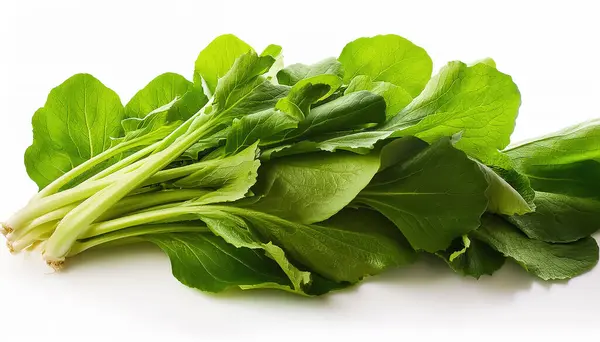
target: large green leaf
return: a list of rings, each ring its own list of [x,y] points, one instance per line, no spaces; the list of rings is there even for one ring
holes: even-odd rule
[[[263,251],[244,248],[237,248],[227,243],[223,239],[211,234],[201,233],[170,233],[144,236],[145,239],[157,245],[168,255],[171,260],[173,275],[182,283],[187,286],[210,292],[220,292],[232,288],[286,288],[291,286],[288,278],[273,260],[266,256]]]
[[[234,212],[236,208],[228,207],[217,207],[211,206],[197,207],[190,208],[195,209],[194,213],[200,217],[207,225],[212,232],[221,237],[228,243],[238,248],[245,248],[265,251],[264,252],[277,263],[282,271],[286,274],[292,285],[293,290],[300,293],[304,292],[311,282],[312,278],[311,273],[299,270],[288,258],[285,252],[279,247],[268,241],[262,241],[255,230],[248,223],[248,222]]]
[[[510,141],[510,136],[513,131],[520,104],[520,94],[511,77],[486,64],[480,63],[470,66],[460,62],[451,62],[441,70],[439,74],[433,77],[423,92],[410,104],[380,129],[396,131],[395,136],[414,135],[429,142],[435,141],[442,137],[461,133],[463,137],[457,142],[456,147],[487,163],[498,158],[498,151],[506,147]]]
[[[356,202],[367,205],[379,211],[395,223],[414,248],[434,252],[446,249],[454,239],[477,228],[480,223],[480,217],[487,208],[486,190],[488,185],[477,164],[466,156],[464,152],[454,149],[449,138],[441,139],[430,146],[426,144],[416,144],[411,142],[418,138],[405,138],[405,142],[412,147],[412,151],[397,147],[404,158],[399,157],[397,164],[388,167],[374,177],[373,181],[356,197]]]
[[[600,120],[592,120],[557,132],[522,143],[512,147],[506,151],[517,169],[529,178],[533,188],[538,191],[554,193],[586,198],[595,198],[600,200],[600,148]]]
[[[279,84],[292,86],[304,79],[324,74],[333,75],[342,78],[344,74],[343,72],[341,63],[336,58],[328,58],[312,65],[296,64],[289,65],[278,72],[277,77]]]
[[[549,242],[570,242],[575,241],[592,234],[600,229],[600,202],[594,199],[574,197],[565,195],[542,192],[537,192],[535,201],[536,207],[536,211],[522,216],[517,215],[506,218],[531,238]]]
[[[506,152],[511,158],[517,168],[523,170],[529,175],[532,170],[534,175],[537,167],[543,167],[549,165],[563,165],[582,161],[591,160],[600,161],[600,119],[597,119],[584,122],[553,133],[511,146]]]
[[[498,217],[486,214],[482,219],[482,226],[471,234],[475,238],[481,240],[506,256],[514,260],[526,270],[544,280],[563,279],[568,279],[583,274],[595,266],[598,261],[598,245],[593,238],[587,237],[572,243],[558,244],[549,243],[529,238],[509,223]]]
[[[111,137],[119,136],[122,130],[121,123],[124,114],[121,102],[117,94],[102,84],[99,80],[88,74],[76,74],[51,91],[44,106],[35,113],[32,120],[33,130],[33,143],[27,150],[25,154],[25,165],[30,178],[36,182],[40,190],[69,170],[108,149],[111,145]]]
[[[227,73],[238,57],[249,52],[254,51],[251,46],[232,34],[225,34],[216,38],[204,49],[200,52],[195,63],[194,79],[194,83],[200,85],[203,78],[209,90],[213,93],[217,86],[217,81]]]
[[[125,117],[130,118],[143,118],[156,109],[170,103],[177,98],[179,98],[192,89],[193,83],[189,81],[179,74],[171,73],[164,73],[154,79],[132,97],[125,107]],[[203,92],[200,96],[204,96]]]
[[[415,256],[414,252],[389,221],[375,212],[363,209],[359,212],[350,209],[344,210],[328,221],[311,224],[302,224],[259,211],[244,208],[226,207],[212,207],[216,210],[228,212],[242,219],[247,223],[247,227],[267,241],[271,241],[275,245],[281,247],[289,257],[326,278],[339,282],[355,282],[368,275],[376,274],[390,267],[399,266],[412,262]],[[207,223],[212,230],[211,224]]]
[[[536,212],[521,216],[513,216],[508,219],[530,237],[549,242],[571,242],[587,236],[597,231],[600,227],[600,167],[599,154],[600,142],[600,128],[597,121],[590,121],[521,144],[506,151],[516,168],[528,177],[532,186],[536,191]]]
[[[257,185],[253,191],[262,196],[260,200],[246,207],[300,223],[312,223],[326,220],[350,203],[354,198],[371,180],[379,168],[379,160],[375,154],[367,155],[361,155],[345,152],[332,153],[321,152],[281,158],[265,163],[261,168]]]
[[[353,78],[360,75],[369,76],[371,80],[388,82],[402,88],[413,97],[417,96],[423,89],[431,76],[432,68],[432,61],[424,49],[399,36],[390,34],[361,38],[347,44],[344,48],[339,57],[345,71],[344,81],[349,84]]]

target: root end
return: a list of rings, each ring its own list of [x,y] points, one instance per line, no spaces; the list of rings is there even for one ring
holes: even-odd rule
[[[0,223],[0,231],[3,235],[7,236],[6,235],[11,233],[15,230],[12,227],[5,223]]]
[[[6,245],[8,249],[11,254],[15,254],[15,250],[11,241],[7,241],[6,244]]]
[[[64,266],[64,261],[46,261],[46,264],[50,267],[55,271],[60,271]]]

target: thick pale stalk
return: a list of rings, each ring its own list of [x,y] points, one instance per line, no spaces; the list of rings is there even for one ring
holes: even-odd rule
[[[102,235],[94,238],[76,242],[71,249],[67,257],[71,257],[91,248],[102,245],[106,246],[107,245],[116,242],[122,244],[145,241],[142,239],[130,239],[132,238],[151,234],[180,233],[184,232],[207,233],[211,231],[204,225],[184,224],[176,223],[174,224],[162,224],[144,225],[122,230],[109,234]]]
[[[46,243],[43,255],[49,265],[56,267],[60,265],[72,246],[82,233],[86,232],[91,224],[118,201],[140,185],[151,176],[166,166],[179,156],[187,149],[206,134],[210,132],[210,121],[207,116],[201,115],[194,120],[204,120],[204,124],[194,131],[176,140],[173,144],[157,153],[137,163],[143,163],[136,170],[121,177],[118,182],[107,187],[86,200],[64,217],[55,231]]]

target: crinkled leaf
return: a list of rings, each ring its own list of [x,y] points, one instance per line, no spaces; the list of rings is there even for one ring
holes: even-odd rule
[[[249,52],[253,51],[252,47],[237,37],[231,34],[225,34],[216,38],[204,49],[199,54],[195,63],[194,80],[195,84],[200,85],[203,78],[209,90],[213,93],[217,86],[217,81],[227,73],[238,57]]]
[[[202,167],[197,171],[185,177],[174,182],[173,186],[181,188],[206,188],[214,190],[198,198],[194,202],[200,204],[235,201],[244,197],[255,183],[258,175],[258,169],[260,165],[260,161],[256,159],[258,152],[257,144],[255,143],[239,153],[225,158],[206,161],[201,163]]]
[[[527,271],[544,280],[567,279],[583,274],[595,266],[598,261],[598,245],[593,238],[587,237],[572,243],[556,244],[549,243],[529,238],[509,223],[500,218],[489,215],[484,215],[481,227],[472,233],[473,237],[486,243],[507,257],[513,259]]]
[[[488,206],[485,194],[488,185],[477,164],[466,156],[462,151],[455,149],[449,139],[441,139],[430,146],[419,144],[410,144],[414,149],[410,155],[406,149],[397,149],[405,154],[405,158],[396,164],[387,168],[375,176],[372,182],[356,197],[356,202],[367,205],[379,211],[395,223],[414,248],[432,252],[446,249],[454,239],[479,227],[479,219]]]
[[[312,65],[298,64],[293,64],[284,68],[277,73],[277,77],[279,84],[293,86],[301,80],[319,75],[328,74],[334,75],[340,78],[343,78],[344,73],[340,62],[334,58],[328,58]]]
[[[413,97],[417,96],[423,89],[431,76],[432,68],[432,61],[424,49],[399,36],[391,34],[360,38],[347,44],[338,58],[345,70],[344,82],[349,84],[353,78],[360,75],[369,76],[371,80],[388,82],[404,89]]]
[[[106,150],[111,146],[111,137],[119,136],[122,132],[121,123],[123,116],[123,107],[117,94],[91,75],[87,74],[76,74],[51,91],[44,106],[36,111],[32,119],[33,131],[33,143],[27,150],[25,154],[25,163],[27,171],[30,177],[41,189],[71,169]]]
[[[498,158],[498,151],[507,146],[514,128],[520,102],[520,94],[511,77],[490,66],[481,63],[471,66],[458,62],[451,62],[441,70],[439,74],[433,77],[424,90],[416,99],[382,127],[383,130],[394,130],[396,136],[414,135],[430,143],[442,137],[462,133],[461,139],[456,143],[456,147],[465,151],[470,155],[488,164]]]

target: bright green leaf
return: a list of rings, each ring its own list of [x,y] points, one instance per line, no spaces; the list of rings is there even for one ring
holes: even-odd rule
[[[433,77],[423,92],[396,116],[386,123],[381,129],[396,131],[395,136],[414,135],[429,142],[435,141],[442,137],[462,133],[461,138],[455,146],[487,164],[498,157],[498,151],[507,146],[514,128],[520,102],[520,93],[510,77],[487,65],[481,63],[471,66],[458,62],[451,62],[441,70],[439,74]]]
[[[417,96],[423,89],[431,76],[432,68],[432,61],[424,49],[399,36],[391,34],[360,38],[347,44],[338,58],[345,70],[344,82],[349,84],[353,78],[360,75],[369,76],[371,80],[389,82],[405,90],[413,97]]]
[[[27,150],[25,154],[25,165],[30,178],[36,182],[40,190],[69,170],[108,149],[111,145],[111,137],[117,137],[122,133],[121,122],[123,118],[123,107],[117,94],[91,75],[87,74],[76,74],[51,91],[44,106],[35,113],[32,120],[33,130],[33,143]]]
[[[253,48],[237,37],[231,34],[225,34],[214,39],[205,49],[201,51],[195,63],[194,80],[195,84],[200,85],[203,78],[211,92],[214,92],[217,86],[217,81],[227,73],[238,57],[249,52],[253,51]]]

